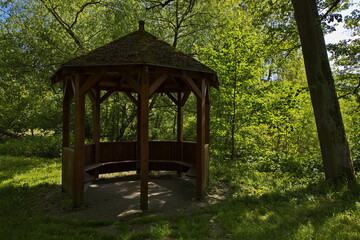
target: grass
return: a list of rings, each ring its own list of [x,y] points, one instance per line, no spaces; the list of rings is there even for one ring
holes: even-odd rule
[[[66,195],[60,191],[61,172],[61,160],[57,158],[51,159],[44,158],[0,156],[0,239],[133,239],[311,239],[360,239],[360,188],[358,184],[350,186],[344,185],[332,186],[321,180],[323,178],[299,179],[279,173],[262,173],[254,170],[240,173],[223,184],[231,187],[231,192],[225,200],[220,203],[188,213],[177,214],[170,216],[156,216],[142,215],[117,221],[88,221],[68,219],[55,214],[60,209],[67,210],[71,208],[70,201]],[[115,233],[100,231],[105,227],[112,227],[116,229]],[[222,185],[218,182],[213,182],[213,189]]]

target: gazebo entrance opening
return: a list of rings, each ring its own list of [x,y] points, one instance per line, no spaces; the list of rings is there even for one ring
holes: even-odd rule
[[[145,211],[148,207],[148,179],[149,170],[167,170],[181,172],[191,171],[195,173],[197,198],[202,198],[207,184],[209,163],[208,151],[209,135],[209,86],[218,86],[216,73],[199,62],[177,50],[144,30],[144,25],[141,21],[139,30],[114,41],[87,54],[74,59],[64,64],[55,74],[52,79],[52,83],[62,82],[64,94],[63,105],[63,153],[62,188],[72,196],[74,207],[80,206],[84,200],[84,186],[96,178],[98,174],[114,172],[131,171],[140,172],[140,208]],[[114,92],[123,92],[136,107],[137,111],[137,142],[100,142],[100,105]],[[162,93],[169,97],[177,107],[177,141],[149,141],[149,100],[157,93]],[[197,101],[197,133],[196,142],[185,142],[183,136],[183,107],[191,93],[195,94]],[[85,144],[85,99],[86,95],[90,96],[93,112],[93,140],[91,144]],[[70,146],[70,110],[72,101],[75,101],[74,118],[74,146]]]

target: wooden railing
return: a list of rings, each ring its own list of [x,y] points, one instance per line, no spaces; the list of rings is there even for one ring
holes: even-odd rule
[[[149,144],[149,160],[180,160],[179,156],[179,148],[180,146],[178,142],[174,141],[150,141]]]
[[[183,159],[181,159],[185,162],[196,164],[196,145],[198,145],[194,142],[182,142],[183,148]]]
[[[190,163],[196,163],[196,143],[192,142],[163,141],[162,141],[149,141],[149,160],[169,160],[184,161]],[[139,159],[138,158],[137,149],[137,142],[101,142],[100,145],[100,162],[135,160]],[[85,144],[85,165],[90,164],[95,162],[95,144]]]
[[[137,143],[135,142],[104,142],[100,143],[100,162],[106,162],[111,161],[115,162],[117,161],[132,160],[136,160],[137,158],[136,150],[137,148]]]

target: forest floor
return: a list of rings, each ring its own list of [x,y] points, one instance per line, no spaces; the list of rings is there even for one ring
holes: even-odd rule
[[[237,177],[232,173],[233,183],[213,180],[209,189],[212,194],[207,197],[206,201],[200,202],[194,199],[195,189],[191,179],[180,178],[175,175],[161,174],[151,175],[149,193],[149,210],[143,213],[139,209],[139,181],[136,176],[108,176],[92,184],[86,192],[84,207],[73,209],[71,199],[61,191],[61,159],[32,158],[0,156],[0,240],[35,239],[59,240],[70,239],[83,240],[168,239],[286,239],[360,239],[360,184],[331,186],[319,179],[310,179],[287,178],[285,174],[255,171],[240,172]]]
[[[107,174],[101,175],[99,179],[93,182],[88,188],[85,193],[85,203],[83,207],[75,209],[71,208],[65,210],[57,209],[52,209],[52,215],[58,217],[68,219],[91,220],[96,221],[100,220],[109,221],[124,221],[144,217],[174,216],[178,214],[190,213],[200,209],[205,209],[211,205],[219,203],[224,197],[224,188],[215,193],[208,195],[202,201],[195,199],[195,179],[185,176],[178,176],[173,173],[165,172],[161,172],[154,175],[150,175],[149,182],[149,206],[147,211],[140,210],[140,181],[138,175],[116,176],[110,176],[113,174]],[[153,227],[153,223],[150,222],[130,227],[129,231],[139,233],[147,231]],[[119,231],[117,225],[110,225],[99,228],[99,231],[112,235],[117,235]]]
[[[198,209],[220,202],[224,197],[217,194],[208,195],[205,199],[201,201],[195,199],[195,179],[185,176],[179,176],[167,172],[161,173],[154,175],[150,175],[149,182],[149,192],[148,196],[149,200],[148,210],[144,211],[140,210],[140,180],[138,175],[117,176],[113,177],[108,174],[100,175],[100,178],[92,183],[85,192],[85,206],[81,208],[58,212],[57,215],[63,217],[75,219],[90,220],[116,220],[127,219],[139,216],[144,216],[173,215],[179,213],[188,213]]]

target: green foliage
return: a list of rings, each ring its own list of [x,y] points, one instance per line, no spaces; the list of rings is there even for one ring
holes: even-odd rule
[[[262,172],[275,172],[280,171],[301,176],[312,175],[312,171],[321,171],[320,152],[309,94],[305,80],[305,74],[299,52],[291,53],[292,57],[290,61],[285,57],[281,57],[281,65],[271,65],[271,70],[267,64],[269,58],[278,50],[272,45],[268,45],[271,36],[256,30],[254,11],[260,6],[254,6],[249,3],[245,9],[228,10],[225,21],[228,28],[224,27],[214,40],[207,44],[198,48],[201,59],[209,66],[216,70],[221,84],[219,91],[212,91],[211,114],[211,143],[212,159],[216,168],[225,168],[228,160],[230,165],[235,164],[231,168],[243,173],[245,171],[234,166],[240,164],[248,165]],[[293,39],[282,39],[282,47],[293,45]],[[233,176],[237,175],[234,171]]]
[[[114,94],[102,104],[101,111],[101,124],[102,134],[104,138],[110,141],[132,140],[136,140],[136,109],[133,103],[123,94]],[[91,129],[91,120],[89,126]],[[88,106],[92,106],[89,103]]]
[[[11,139],[0,143],[0,239],[246,239],[358,239],[360,226],[359,186],[331,186],[324,183],[318,140],[296,31],[290,1],[237,1],[233,0],[221,1],[171,1],[165,6],[154,7],[159,1],[109,0],[87,5],[85,0],[71,1],[24,1],[0,1],[0,78],[0,129],[22,134],[30,130],[50,130],[56,132],[61,131],[62,95],[60,84],[50,87],[50,77],[59,65],[74,57],[103,45],[136,29],[139,18],[146,19],[146,30],[193,56],[218,72],[221,89],[211,91],[211,163],[210,192],[220,189],[229,191],[221,194],[227,196],[226,200],[215,205],[189,213],[169,216],[140,216],[134,219],[125,219],[120,222],[95,222],[75,220],[50,216],[51,210],[58,209],[70,210],[70,199],[60,192],[61,166],[60,156],[61,136],[25,136],[18,139]],[[329,46],[336,69],[336,84],[341,100],[342,114],[353,159],[360,160],[360,144],[358,68],[358,39]],[[101,106],[101,134],[104,141],[136,140],[136,108],[124,94],[112,94]],[[176,109],[170,98],[155,94],[150,104],[150,140],[176,140]],[[196,98],[192,93],[184,108],[184,139],[192,141],[196,139]],[[348,28],[358,35],[358,11],[343,17]],[[87,98],[86,137],[91,140],[91,104]],[[100,226],[118,226],[118,234],[110,236],[99,231]],[[331,1],[321,1],[322,6],[328,6]],[[23,156],[27,157],[8,157],[3,155]],[[144,231],[135,231],[143,226]],[[345,8],[348,1],[340,7]]]
[[[61,101],[62,97],[61,86],[50,87],[50,78],[56,68],[61,64],[72,58],[117,38],[135,29],[129,28],[127,23],[137,21],[139,3],[135,1],[108,1],[104,3],[100,3],[86,5],[87,1],[80,0],[76,1],[4,1],[0,3],[2,17],[0,23],[0,128],[19,133],[25,132],[29,129],[58,130],[61,125]]]
[[[113,0],[99,1],[86,5],[86,0],[72,1],[16,1],[1,1],[1,10],[4,15],[0,20],[0,129],[21,134],[30,130],[50,130],[57,133],[61,131],[62,95],[60,84],[50,87],[50,77],[59,65],[74,57],[96,48],[137,29],[137,22],[140,17],[146,20],[146,30],[193,56],[218,72],[220,84],[220,90],[211,89],[211,161],[214,166],[226,168],[227,164],[246,164],[261,172],[277,172],[312,176],[314,172],[321,171],[320,154],[312,108],[305,81],[306,79],[290,1],[244,1],[240,4],[235,0],[221,1],[171,1],[165,6],[158,5],[159,1]],[[343,116],[353,157],[359,160],[359,109],[357,61],[358,43],[354,40],[330,48],[337,66],[336,81],[339,93],[342,97]],[[136,108],[125,95],[113,93],[101,106],[101,141],[136,140]],[[167,96],[155,95],[150,102],[150,130],[149,135],[151,140],[176,140],[176,108]],[[59,156],[60,139],[33,137],[25,137],[18,140],[10,140],[0,145],[0,154],[51,157]],[[192,141],[196,139],[196,99],[192,93],[184,109],[184,139]],[[90,100],[87,98],[86,139],[91,142],[92,117]],[[347,27],[356,32],[358,28],[357,11],[344,18]],[[324,6],[330,2],[325,1]]]
[[[61,150],[61,137],[62,136],[58,135],[38,136],[24,136],[17,139],[10,139],[0,144],[0,155],[19,156],[33,157],[50,158],[56,158],[60,156]]]
[[[340,101],[342,109],[344,124],[346,131],[350,149],[354,162],[355,165],[356,163],[356,170],[359,171],[360,169],[360,127],[358,123],[360,120],[360,105],[358,101],[356,100],[355,96],[350,96],[349,98],[345,98]]]

